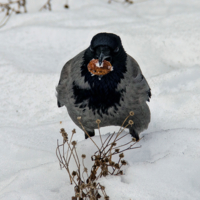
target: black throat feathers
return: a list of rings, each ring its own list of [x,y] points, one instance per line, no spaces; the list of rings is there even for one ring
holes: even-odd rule
[[[84,60],[80,70],[81,70],[81,75],[84,79],[90,85],[90,89],[83,89],[76,84],[76,79],[73,83],[73,91],[75,100],[75,104],[81,108],[85,109],[86,105],[92,110],[95,115],[96,111],[101,117],[102,115],[101,113],[109,115],[108,110],[109,108],[114,107],[114,113],[118,110],[117,106],[121,106],[120,103],[120,99],[124,100],[123,99],[123,93],[126,92],[125,88],[119,91],[116,91],[118,85],[124,77],[124,73],[127,71],[126,67],[127,55],[122,46],[120,50],[115,56],[114,54],[113,58],[111,62],[114,70],[105,75],[100,78],[100,77],[96,75],[91,77],[91,73],[88,71],[87,66],[88,64],[94,57],[92,53],[89,49],[90,48],[86,49],[83,59]]]

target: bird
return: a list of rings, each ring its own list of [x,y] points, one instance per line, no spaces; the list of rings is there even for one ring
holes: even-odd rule
[[[67,62],[61,70],[60,78],[57,88],[56,86],[57,96],[57,103],[58,107],[65,106],[73,122],[85,132],[85,139],[86,139],[95,135],[95,129],[97,128],[96,119],[99,119],[101,123],[101,127],[110,126],[121,126],[125,118],[129,115],[130,111],[134,111],[134,115],[128,118],[134,122],[133,126],[128,126],[129,132],[137,141],[140,139],[139,134],[146,129],[147,129],[150,122],[151,116],[150,110],[147,101],[150,101],[151,95],[151,89],[138,64],[135,59],[125,52],[121,39],[118,35],[112,33],[102,32],[93,36],[89,46]],[[92,74],[88,67],[90,65],[95,67],[96,69],[103,70],[103,68],[109,72],[105,74],[98,72]],[[106,69],[103,63],[108,63],[111,65],[110,70]],[[81,124],[79,120],[81,116]],[[126,126],[128,122],[123,125]]]

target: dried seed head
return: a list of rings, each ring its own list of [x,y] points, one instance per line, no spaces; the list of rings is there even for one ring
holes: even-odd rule
[[[133,142],[136,142],[136,138],[134,136],[132,139]]]
[[[117,144],[118,143],[114,142],[110,145],[112,146],[116,146]]]
[[[135,112],[131,111],[129,112],[130,116],[133,116],[135,114],[133,113]]]
[[[115,164],[115,162],[111,161],[110,164],[112,166],[116,165]]]
[[[95,166],[100,166],[101,164],[102,163],[98,160],[96,160],[95,164],[97,165]]]
[[[86,155],[84,154],[82,154],[82,158],[85,159],[86,157]]]
[[[97,124],[100,124],[101,122],[100,118],[99,120],[98,118],[96,121]]]
[[[70,5],[66,4],[65,3],[64,8],[68,9],[70,7],[68,6]]]
[[[72,133],[75,134],[76,132],[75,128],[74,130],[73,128]]]
[[[105,200],[109,200],[109,196],[105,196],[104,198]]]
[[[121,169],[119,172],[120,175],[123,175],[123,171]]]
[[[119,153],[120,149],[115,149],[115,152],[118,153]]]
[[[64,128],[62,128],[61,127],[60,132],[62,135],[63,136],[67,136],[67,134]]]
[[[92,179],[90,180],[95,180],[96,178],[96,177],[95,173],[92,173],[90,177]],[[90,185],[91,185],[91,184],[90,183]]]
[[[117,169],[119,169],[120,168],[118,163],[117,163],[113,166]]]
[[[83,183],[80,185],[80,189],[85,189],[86,187],[85,183]]]
[[[96,182],[93,182],[92,186],[93,184],[93,188],[94,186],[96,189],[96,184],[97,186]]]
[[[81,120],[81,116],[80,116],[76,118],[79,120]]]
[[[108,171],[103,171],[102,175],[104,176],[104,177],[108,175]]]
[[[100,199],[101,197],[102,196],[98,193],[97,195],[97,199]]]
[[[75,172],[74,170],[72,173],[72,176],[76,176],[77,174],[76,170]]]
[[[109,160],[107,156],[105,159],[105,162],[109,162]]]
[[[88,171],[86,167],[84,167],[84,172],[88,173],[86,172]]]
[[[61,133],[64,140],[64,141],[68,141],[68,135],[63,127],[60,131],[60,133]]]
[[[134,123],[132,120],[129,120],[128,124],[132,126]]]
[[[100,189],[105,190],[105,187],[103,186],[100,187],[102,188]]]
[[[63,138],[64,137],[67,137],[67,134],[66,133],[62,133]]]
[[[71,144],[75,147],[77,143],[76,141],[72,141],[72,143]]]
[[[127,165],[127,162],[125,160],[121,160],[122,165]]]
[[[100,155],[96,155],[95,158],[97,160],[99,160],[101,158]]]
[[[122,153],[118,155],[120,156],[118,157],[123,158],[124,156],[124,154]]]

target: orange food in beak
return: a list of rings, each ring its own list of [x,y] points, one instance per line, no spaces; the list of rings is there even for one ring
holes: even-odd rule
[[[108,74],[109,72],[113,70],[113,68],[110,62],[105,60],[103,62],[101,66],[97,66],[99,65],[99,63],[98,59],[94,59],[90,61],[87,67],[89,72],[95,75],[99,75],[100,76]]]

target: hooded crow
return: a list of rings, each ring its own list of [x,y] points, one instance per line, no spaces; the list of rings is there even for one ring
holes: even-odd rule
[[[97,118],[101,120],[101,127],[112,125],[117,126],[121,126],[124,120],[129,114],[130,110],[134,112],[134,116],[129,117],[135,123],[129,127],[130,134],[138,140],[139,140],[139,135],[143,130],[147,129],[150,121],[150,111],[146,101],[149,101],[151,97],[151,90],[137,62],[129,55],[125,51],[122,45],[120,37],[111,33],[99,33],[93,37],[89,47],[81,52],[65,64],[61,72],[59,83],[56,88],[57,92],[57,99],[58,107],[66,106],[69,115],[76,125],[82,128],[78,121],[77,117],[81,116],[81,121],[85,129],[91,137],[95,135],[94,129],[98,127],[95,122]],[[89,137],[85,133],[85,138]]]

